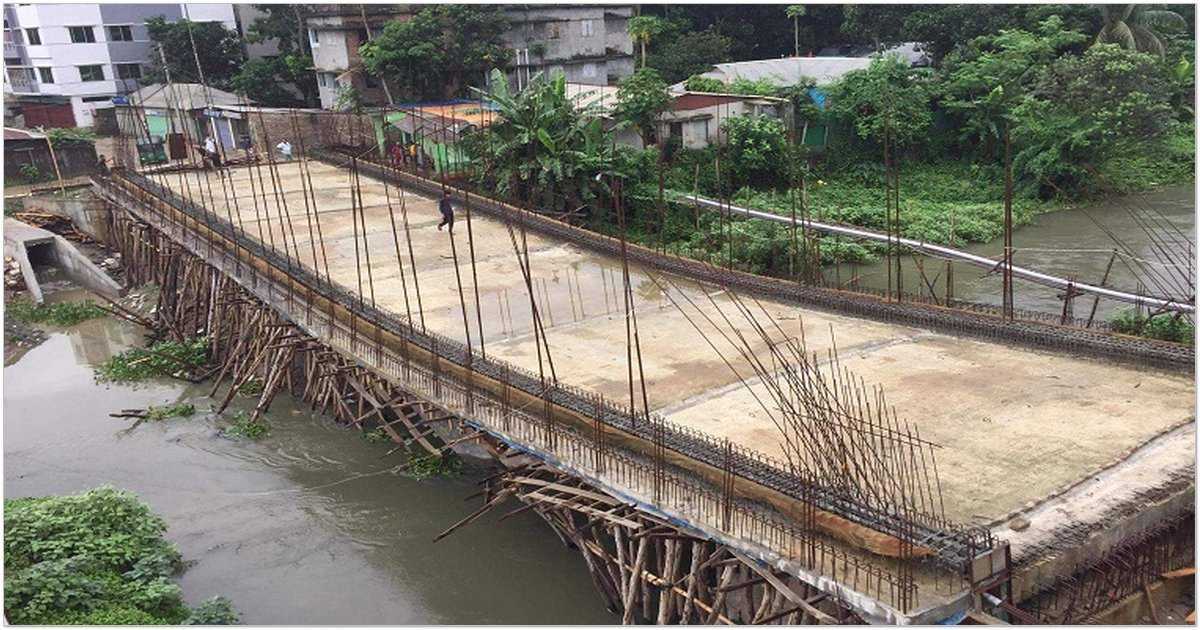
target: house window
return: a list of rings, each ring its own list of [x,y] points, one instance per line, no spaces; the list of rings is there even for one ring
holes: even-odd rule
[[[137,63],[123,63],[115,65],[116,72],[119,79],[140,79],[142,75],[141,65]]]
[[[313,29],[308,29],[308,35],[310,46],[315,47],[319,46],[319,41],[317,31]]]
[[[79,66],[80,75],[83,82],[102,81],[105,79],[102,65],[89,65]]]
[[[134,41],[130,25],[122,25],[118,26],[107,26],[108,40],[111,41]]]
[[[93,43],[96,41],[93,27],[89,26],[73,26],[68,27],[70,36],[72,43]]]
[[[83,102],[88,102],[92,103],[99,102],[111,102],[112,98],[108,96],[95,96],[91,97],[84,97],[80,100]]]
[[[321,72],[317,74],[320,87],[331,88],[337,87],[336,75],[332,73]]]
[[[50,84],[54,83],[53,73],[51,67],[39,67],[38,70],[40,77],[40,82],[46,84]]]
[[[40,33],[38,28],[26,28],[25,30],[27,39],[29,45],[41,45]]]
[[[551,24],[547,26],[547,39],[558,39],[561,37],[560,26],[559,24]]]
[[[595,63],[585,63],[582,67],[582,75],[585,77],[595,77],[597,73],[597,67]]]
[[[593,20],[581,20],[581,33],[583,37],[591,37],[593,34]]]

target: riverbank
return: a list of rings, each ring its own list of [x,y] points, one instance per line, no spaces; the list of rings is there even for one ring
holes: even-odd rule
[[[120,351],[143,344],[138,328],[106,316],[47,334],[48,340],[5,369],[5,489],[7,498],[74,493],[106,483],[133,491],[167,522],[166,537],[177,546],[189,568],[177,579],[186,601],[194,604],[218,594],[227,594],[248,624],[542,624],[613,623],[576,553],[565,548],[537,516],[526,512],[496,524],[497,516],[487,516],[470,529],[432,545],[432,538],[470,510],[461,499],[475,492],[482,471],[469,469],[459,478],[418,480],[396,470],[403,456],[382,457],[390,450],[305,409],[284,393],[277,396],[267,416],[273,432],[258,442],[221,437],[227,419],[213,416],[206,386],[159,379],[133,386],[97,384],[92,369]],[[139,423],[106,417],[109,411],[193,403],[194,416]],[[249,412],[254,399],[236,397],[228,413]],[[527,605],[529,592],[557,593],[534,608]]]

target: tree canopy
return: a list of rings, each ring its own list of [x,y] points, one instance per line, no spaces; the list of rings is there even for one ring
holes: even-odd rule
[[[486,74],[493,69],[507,67],[513,53],[504,43],[502,37],[508,26],[508,21],[500,7],[492,5],[432,5],[423,9],[407,21],[392,21],[370,41],[359,49],[367,71],[386,80],[407,98],[446,98],[463,95],[468,85],[482,83]]]
[[[226,90],[231,90],[233,79],[245,61],[240,40],[236,32],[226,29],[220,22],[195,22],[184,19],[169,23],[162,15],[146,20],[150,38],[161,51],[166,63],[165,68],[158,54],[154,54],[145,77],[147,82],[165,83],[168,69],[172,81],[178,83],[201,83],[196,61],[197,55],[203,74],[204,82],[211,87]],[[193,51],[193,40],[197,44]]]
[[[653,144],[657,142],[654,131],[656,118],[667,109],[671,100],[667,92],[667,84],[655,69],[643,68],[621,82],[617,96],[617,103],[614,114],[619,120],[625,121],[637,130],[644,144]]]

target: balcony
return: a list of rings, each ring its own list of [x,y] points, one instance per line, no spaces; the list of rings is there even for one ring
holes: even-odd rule
[[[12,66],[7,68],[7,84],[11,92],[15,94],[36,94],[40,93],[38,82],[37,82],[34,69],[30,67]]]
[[[15,58],[24,58],[24,45],[20,42],[10,40],[6,37],[4,42],[3,51],[4,58],[8,59]]]

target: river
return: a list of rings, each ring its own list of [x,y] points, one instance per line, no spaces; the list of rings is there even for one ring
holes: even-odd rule
[[[578,553],[565,548],[545,524],[529,511],[497,524],[501,508],[434,545],[432,537],[476,508],[479,499],[463,502],[484,472],[470,469],[462,478],[419,481],[390,472],[403,459],[381,457],[389,446],[365,442],[359,432],[339,427],[280,394],[270,409],[271,434],[257,443],[226,439],[218,434],[220,420],[204,412],[213,406],[206,387],[166,380],[135,386],[106,386],[95,383],[91,366],[141,341],[138,331],[126,323],[103,318],[51,333],[46,341],[4,369],[4,496],[13,497],[77,493],[106,483],[135,492],[168,522],[168,536],[191,566],[178,578],[186,598],[191,604],[218,594],[230,597],[247,624],[612,624],[620,621],[605,610]],[[109,418],[109,412],[187,400],[195,403],[197,415],[131,427],[134,421]]]
[[[1171,186],[1145,194],[1119,197],[1083,208],[1062,210],[1036,216],[1031,223],[1013,230],[1014,264],[1064,277],[1074,274],[1079,282],[1098,284],[1103,277],[1115,244],[1105,230],[1114,233],[1141,258],[1161,263],[1151,240],[1130,216],[1130,211],[1139,212],[1151,207],[1195,242],[1195,189],[1191,186]],[[1000,273],[990,274],[978,267],[954,263],[954,292],[957,299],[995,305],[1001,304],[1002,279]],[[1061,313],[1060,291],[1019,280],[1014,285],[1014,303],[1017,308],[1049,313]],[[881,262],[856,268],[862,285],[883,290],[889,285],[886,263]],[[1107,286],[1132,291],[1137,290],[1137,277],[1119,258],[1114,265]],[[945,261],[925,258],[925,275],[934,284],[938,298],[944,294]],[[922,281],[912,257],[902,259],[903,285],[906,291],[916,292]],[[966,251],[999,260],[1003,254],[1003,238],[986,243],[973,244],[963,247]],[[1161,230],[1162,235],[1176,241],[1173,253],[1180,262],[1194,255],[1172,230]],[[1097,308],[1097,319],[1103,319],[1130,305],[1102,299]],[[1091,308],[1092,297],[1076,298],[1074,316],[1086,319]],[[843,283],[852,276],[849,264],[841,269]],[[826,277],[833,281],[834,269],[826,270]],[[1152,286],[1146,292],[1157,293]]]

